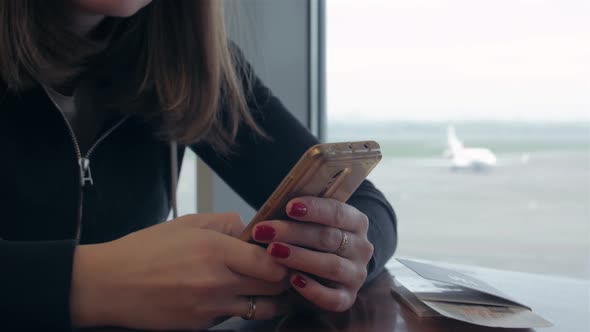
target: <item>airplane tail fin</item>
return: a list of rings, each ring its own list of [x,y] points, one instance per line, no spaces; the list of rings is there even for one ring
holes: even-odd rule
[[[453,126],[449,125],[447,129],[447,140],[448,150],[454,155],[458,152],[464,148],[464,147],[463,143],[459,140],[456,134],[455,129]]]

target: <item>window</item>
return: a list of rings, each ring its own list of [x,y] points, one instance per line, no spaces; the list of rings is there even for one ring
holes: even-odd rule
[[[326,5],[327,137],[329,141],[375,139],[382,145],[384,159],[370,177],[391,201],[398,215],[399,245],[397,255],[539,273],[564,275],[590,279],[590,43],[590,6],[587,1],[531,0],[476,1],[470,0],[327,0]]]
[[[197,212],[196,205],[197,207],[197,187],[196,170],[197,158],[194,152],[190,148],[186,148],[181,171],[179,175],[179,179],[177,191],[177,197],[178,215],[181,216],[188,214],[192,214]],[[172,210],[168,218],[172,219]]]

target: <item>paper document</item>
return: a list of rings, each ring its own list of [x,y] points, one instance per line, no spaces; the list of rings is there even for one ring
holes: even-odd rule
[[[487,283],[459,272],[425,263],[404,259],[398,259],[399,263],[392,263],[390,270],[394,275],[394,285],[391,290],[420,317],[439,315],[483,326],[510,328],[531,328],[552,326],[552,324],[534,313],[531,308],[511,298]]]
[[[553,326],[548,322],[528,309],[523,307],[504,307],[475,305],[471,304],[467,305],[463,305],[455,303],[450,303],[430,301],[423,301],[427,305],[444,316],[475,324],[493,327],[508,328],[523,328],[544,327]]]

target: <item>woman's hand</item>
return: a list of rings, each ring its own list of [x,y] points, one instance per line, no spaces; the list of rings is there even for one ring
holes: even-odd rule
[[[367,216],[351,206],[332,199],[309,197],[302,197],[290,201],[286,208],[288,215],[296,221],[263,221],[253,228],[252,235],[255,240],[262,243],[269,243],[268,252],[276,261],[295,271],[290,279],[296,290],[304,297],[321,308],[332,311],[343,311],[349,309],[355,301],[358,291],[366,279],[367,275],[366,267],[373,253],[373,245],[367,240],[368,222]],[[319,278],[330,282],[319,283]]]
[[[189,215],[133,233],[117,240],[103,244],[78,246],[75,253],[71,292],[72,325],[76,327],[99,326],[115,326],[154,330],[175,329],[190,330],[206,328],[222,317],[247,315],[249,307],[249,296],[256,296],[256,310],[255,319],[268,319],[283,313],[284,301],[279,295],[289,288],[288,271],[267,254],[264,248],[241,241],[235,237],[245,228],[238,214],[229,213]]]

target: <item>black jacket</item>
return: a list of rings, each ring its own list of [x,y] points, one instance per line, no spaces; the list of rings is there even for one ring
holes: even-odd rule
[[[109,241],[166,220],[170,210],[171,176],[170,145],[155,138],[154,125],[136,117],[118,118],[106,124],[101,134],[109,133],[93,149],[89,158],[93,183],[80,181],[88,174],[82,174],[76,149],[66,122],[40,86],[16,93],[0,87],[0,229],[0,326],[41,327],[66,330],[70,328],[69,299],[73,254],[76,245]],[[259,123],[273,140],[257,139],[246,127],[239,130],[237,154],[223,158],[207,145],[199,144],[190,147],[243,198],[254,208],[259,208],[306,149],[318,142],[285,108],[259,80],[255,79],[249,103]],[[370,182],[365,181],[348,202],[369,216],[370,222],[369,238],[376,248],[369,266],[369,278],[375,276],[391,256],[396,246],[396,220],[393,210],[384,197]],[[181,145],[178,156],[180,166],[184,150]]]

